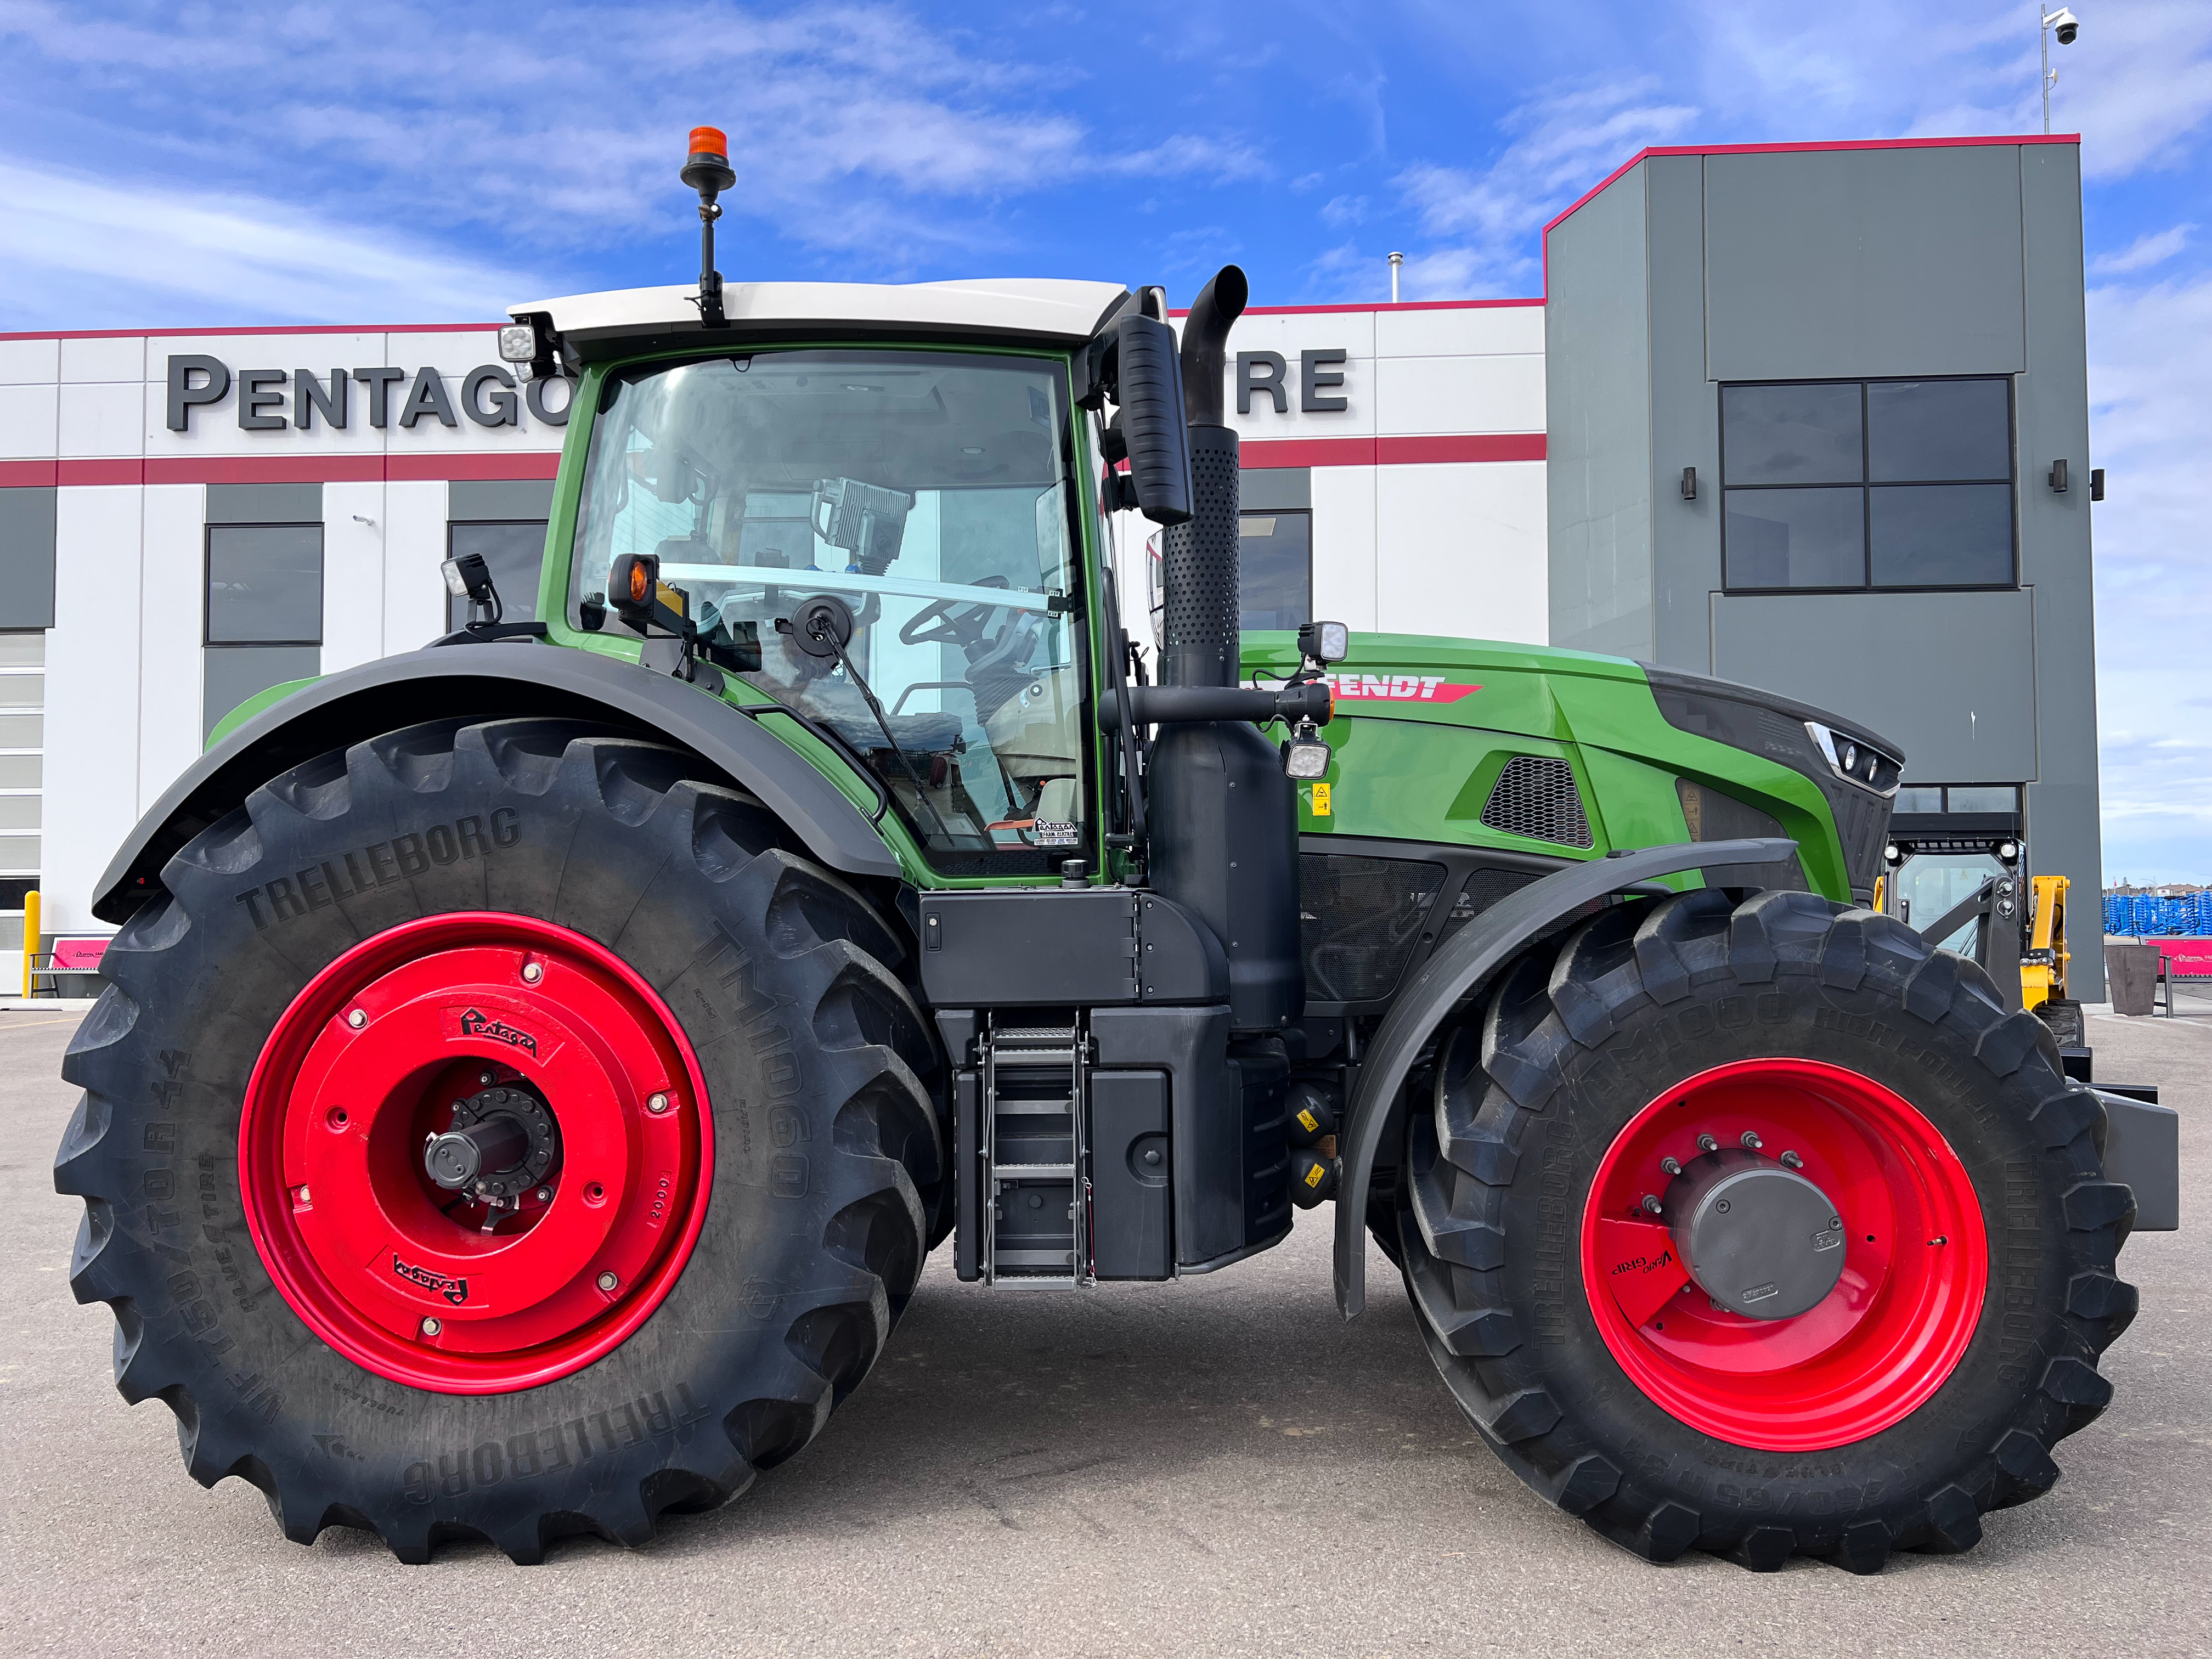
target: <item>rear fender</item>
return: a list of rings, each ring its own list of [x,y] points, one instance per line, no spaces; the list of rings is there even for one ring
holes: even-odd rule
[[[901,866],[868,817],[804,757],[732,706],[686,683],[602,653],[533,645],[491,643],[428,649],[389,657],[324,678],[252,716],[193,763],[137,825],[100,878],[91,909],[100,919],[118,925],[161,888],[161,871],[171,855],[270,778],[321,753],[422,721],[459,715],[566,717],[603,721],[664,738],[700,756],[764,803],[823,865],[850,876],[898,878]]]
[[[1389,1119],[1418,1055],[1442,1023],[1533,942],[1629,888],[1698,866],[1778,862],[1796,854],[1796,843],[1787,839],[1763,838],[1670,845],[1620,854],[1561,869],[1513,892],[1468,922],[1431,956],[1392,1005],[1363,1059],[1353,1097],[1339,1143],[1341,1172],[1338,1199],[1334,1279],[1340,1311],[1349,1320],[1364,1309],[1365,1220],[1374,1162]]]

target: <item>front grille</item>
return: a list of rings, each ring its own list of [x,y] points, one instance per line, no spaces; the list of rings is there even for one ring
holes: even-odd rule
[[[1516,756],[1506,763],[1483,809],[1479,822],[1492,830],[1580,848],[1593,848],[1594,839],[1571,765],[1563,758]]]

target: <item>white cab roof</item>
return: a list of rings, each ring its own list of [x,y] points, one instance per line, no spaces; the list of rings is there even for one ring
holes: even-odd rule
[[[785,330],[814,325],[861,326],[904,332],[1012,335],[1079,342],[1090,338],[1106,313],[1128,295],[1121,284],[1066,279],[1010,278],[958,280],[908,284],[734,283],[724,286],[724,313],[736,330]],[[696,284],[617,290],[546,300],[510,307],[513,316],[547,313],[556,331],[574,344],[699,330]]]

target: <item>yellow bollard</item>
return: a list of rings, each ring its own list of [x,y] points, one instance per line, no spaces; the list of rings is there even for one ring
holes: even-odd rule
[[[22,947],[23,954],[21,985],[21,994],[27,999],[32,994],[34,983],[33,971],[40,943],[40,894],[36,889],[27,891],[24,898]]]

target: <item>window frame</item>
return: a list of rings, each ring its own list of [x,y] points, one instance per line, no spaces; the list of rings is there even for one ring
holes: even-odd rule
[[[1305,620],[1310,620],[1312,615],[1315,565],[1313,521],[1314,514],[1311,507],[1250,507],[1240,506],[1237,516],[1239,527],[1240,622],[1243,601],[1242,584],[1243,570],[1242,524],[1246,518],[1272,519],[1296,516],[1305,520],[1305,539],[1304,586],[1305,599]],[[1240,627],[1240,633],[1270,631],[1259,629],[1244,629]]]
[[[322,635],[324,606],[327,600],[327,526],[324,520],[208,523],[203,526],[202,645],[204,649],[231,650],[270,647],[321,647],[325,643]],[[217,531],[259,529],[312,530],[316,533],[319,567],[316,635],[313,639],[217,640],[212,639],[213,543]]]
[[[2017,591],[2021,586],[2021,517],[2017,394],[2014,377],[2006,374],[1802,378],[1717,382],[1717,449],[1719,459],[1721,592],[1729,595],[1992,592]],[[1874,494],[1880,489],[1989,485],[2001,483],[2008,490],[2010,566],[2008,580],[1971,584],[1877,584],[1873,578]],[[1878,385],[1966,381],[2002,383],[2005,388],[2008,475],[2004,477],[1872,479],[1869,387]],[[1737,387],[1856,386],[1859,391],[1860,477],[1857,482],[1740,484],[1729,483],[1726,395]],[[1733,581],[1729,559],[1729,498],[1735,494],[1855,488],[1861,496],[1861,582],[1856,585],[1751,585]]]

